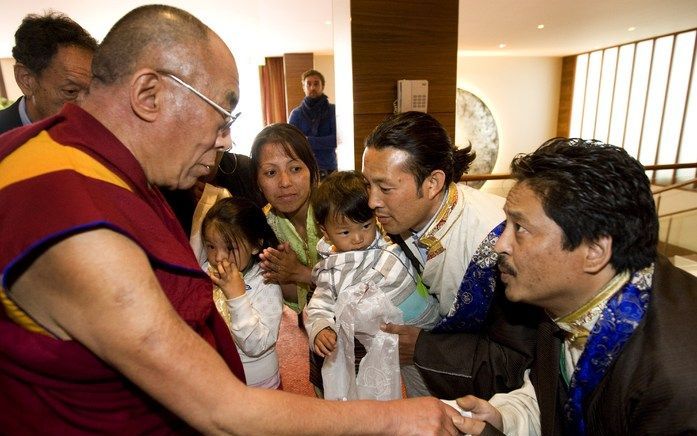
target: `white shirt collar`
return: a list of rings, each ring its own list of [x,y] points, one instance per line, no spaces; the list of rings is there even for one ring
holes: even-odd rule
[[[23,126],[25,126],[31,124],[32,122],[29,117],[26,110],[26,98],[27,97],[23,96],[20,98],[18,110],[21,121]]]

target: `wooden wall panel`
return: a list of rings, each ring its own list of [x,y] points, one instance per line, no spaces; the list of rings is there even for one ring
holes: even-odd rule
[[[558,109],[557,128],[557,136],[569,137],[571,117],[576,63],[576,56],[568,56],[563,58],[562,63],[562,68],[560,90],[560,97]]]
[[[354,156],[355,168],[360,171],[362,168],[362,164],[363,144],[366,137],[387,115],[386,113],[377,113],[355,114],[354,112]]]
[[[356,134],[355,140],[356,144],[354,151],[354,157],[356,165],[356,169],[360,171],[362,169],[362,165],[363,144],[366,137],[388,114],[381,114],[370,113],[368,114],[354,114],[354,130]],[[455,112],[448,113],[429,113],[433,116],[444,126],[455,125]]]
[[[425,79],[429,81],[428,112],[444,122],[445,129],[454,137],[457,61],[458,0],[401,0],[397,2],[389,0],[351,0],[352,50],[354,105],[354,136],[356,167],[359,169],[365,135],[381,120],[393,111],[393,105],[397,95],[397,81],[401,79]]]
[[[302,73],[313,68],[313,53],[290,53],[283,56],[284,62],[286,101],[287,114],[286,119],[290,114],[291,110],[299,105],[305,95],[302,89],[301,78]]]

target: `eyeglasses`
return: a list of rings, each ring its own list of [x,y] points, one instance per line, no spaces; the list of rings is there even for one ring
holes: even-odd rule
[[[225,122],[219,129],[219,132],[223,133],[228,131],[232,125],[241,114],[241,111],[234,115],[230,112],[229,112],[199,91],[175,75],[167,72],[161,72],[169,77],[195,94],[213,107],[224,116]],[[226,151],[229,151],[232,147],[232,144]]]

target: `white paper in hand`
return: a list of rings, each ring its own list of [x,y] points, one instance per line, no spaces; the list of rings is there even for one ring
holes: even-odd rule
[[[469,411],[464,410],[459,406],[455,400],[447,400],[441,399],[441,401],[457,410],[462,416],[471,418],[472,416],[471,412]]]

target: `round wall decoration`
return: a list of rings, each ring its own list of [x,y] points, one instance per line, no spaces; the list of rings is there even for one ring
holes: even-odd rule
[[[471,144],[473,150],[476,154],[476,159],[472,162],[468,174],[490,174],[496,162],[499,146],[499,137],[496,123],[489,108],[475,95],[458,87],[456,102],[455,143],[458,148],[463,148]],[[471,187],[479,188],[485,182],[468,182]]]

